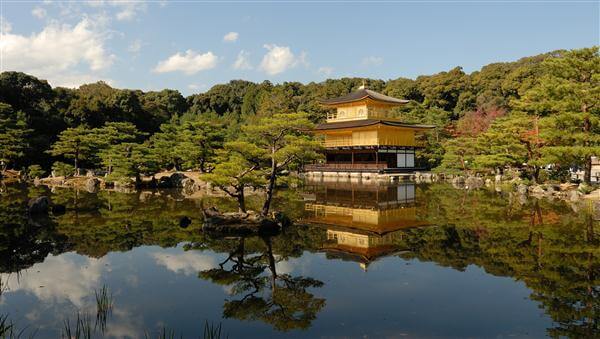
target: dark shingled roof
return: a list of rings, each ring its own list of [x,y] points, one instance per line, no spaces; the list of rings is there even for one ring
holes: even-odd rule
[[[411,124],[394,121],[375,119],[364,119],[362,120],[354,120],[341,122],[325,123],[317,125],[314,130],[325,130],[340,129],[369,126],[377,124],[381,124],[391,126],[400,127],[404,127],[420,129],[431,129],[436,126],[431,125]]]
[[[354,102],[369,98],[376,101],[383,102],[390,104],[398,105],[405,104],[409,102],[409,100],[403,100],[387,96],[364,88],[360,88],[360,89],[356,91],[340,97],[322,100],[319,102],[324,105],[335,105]]]

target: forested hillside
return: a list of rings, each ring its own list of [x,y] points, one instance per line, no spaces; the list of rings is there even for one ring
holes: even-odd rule
[[[509,166],[524,167],[536,180],[542,165],[552,163],[564,168],[573,165],[588,167],[590,155],[600,154],[599,120],[600,114],[600,58],[597,47],[572,51],[555,51],[510,62],[490,64],[468,75],[459,67],[438,74],[420,76],[415,79],[400,78],[389,80],[354,78],[330,79],[320,83],[287,82],[275,85],[267,81],[260,83],[237,80],[214,86],[207,92],[184,97],[178,91],[167,89],[155,92],[113,88],[102,82],[84,85],[77,89],[53,88],[44,80],[19,72],[0,73],[0,157],[4,168],[24,169],[33,165],[33,171],[47,174],[51,167],[68,171],[75,160],[84,168],[109,168],[118,163],[128,162],[128,168],[142,168],[138,160],[153,156],[153,168],[200,168],[209,172],[215,152],[223,142],[235,139],[242,125],[255,124],[262,118],[278,113],[305,112],[312,122],[318,122],[325,117],[325,111],[318,103],[318,99],[342,95],[357,89],[365,81],[368,88],[397,98],[410,99],[411,103],[397,110],[396,115],[407,122],[434,124],[439,127],[426,136],[429,145],[418,156],[432,167],[463,171],[491,171]]]

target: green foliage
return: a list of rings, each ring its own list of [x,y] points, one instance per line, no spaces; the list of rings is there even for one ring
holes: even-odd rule
[[[243,126],[244,138],[255,147],[263,152],[266,162],[260,163],[267,174],[266,198],[261,214],[266,216],[269,210],[277,179],[286,171],[298,169],[308,162],[319,158],[317,151],[320,147],[320,143],[307,134],[313,127],[306,113],[279,113],[261,117],[255,124]]]
[[[418,77],[416,81],[417,81],[419,88],[423,95],[424,99],[423,103],[428,107],[437,107],[449,112],[453,111],[457,104],[461,93],[469,87],[469,77],[463,72],[461,67],[457,67],[447,72],[442,72],[435,75]]]
[[[477,153],[474,145],[476,139],[471,137],[457,137],[459,138],[449,139],[444,145],[445,153],[441,162],[439,170],[446,171],[450,173],[455,173],[459,171],[467,172],[474,167],[474,160]]]
[[[58,161],[53,163],[52,167],[52,171],[55,175],[60,176],[72,176],[75,172],[75,167],[67,163],[59,162]]]
[[[474,167],[481,169],[502,169],[505,167],[519,167],[523,164],[530,166],[539,166],[539,150],[536,149],[536,144],[535,140],[529,133],[533,128],[533,119],[527,115],[514,113],[514,114],[496,119],[486,131],[477,137],[475,145],[478,154],[474,157]]]
[[[128,142],[123,142],[109,147],[100,153],[100,157],[104,166],[108,169],[108,173],[107,179],[110,181],[129,182],[132,177],[137,181],[141,174],[152,174],[158,169],[155,163],[151,157],[148,145]]]
[[[600,153],[600,109],[598,105],[600,101],[600,57],[597,47],[570,51],[562,51],[553,55],[545,55],[537,60],[524,60],[534,62],[534,66],[527,76],[529,81],[518,89],[509,91],[512,98],[509,105],[516,110],[504,117],[493,119],[491,125],[482,117],[466,115],[456,123],[458,137],[447,141],[444,145],[446,152],[442,161],[442,168],[484,171],[509,167],[524,168],[533,180],[537,180],[540,169],[543,165],[554,164],[550,178],[564,181],[568,179],[565,170],[572,166],[583,167],[585,171],[585,181],[590,182],[591,157]],[[489,81],[489,89],[501,93],[507,89],[506,79],[500,86],[499,75],[482,78],[484,71],[510,69],[508,65],[498,64],[484,67],[481,72],[474,75],[475,84]],[[501,107],[507,105],[506,101],[499,100],[495,103]],[[521,65],[515,72],[524,72]],[[494,100],[487,100],[489,105]]]
[[[53,144],[51,149],[47,152],[54,156],[60,156],[66,159],[74,159],[74,168],[76,172],[79,168],[79,160],[89,160],[95,153],[96,139],[89,128],[82,125],[77,127],[67,129],[60,133],[57,141]]]
[[[565,167],[573,165],[585,168],[585,175],[584,180],[589,183],[591,179],[591,157],[600,153],[600,96],[600,56],[598,47],[594,47],[564,52],[559,56],[546,59],[541,66],[545,73],[520,99],[514,102],[514,107],[533,115],[544,117],[540,123],[540,134],[545,143],[543,153],[546,161]]]
[[[226,136],[224,125],[219,117],[213,117],[201,115],[188,115],[181,118],[174,119],[170,122],[161,125],[160,132],[156,133],[150,138],[151,152],[153,157],[158,161],[158,165],[162,168],[189,169],[198,169],[203,172],[208,172],[212,170],[216,149],[221,148]]]
[[[223,149],[217,151],[216,164],[212,172],[203,175],[203,179],[209,182],[230,196],[236,199],[238,203],[238,208],[240,212],[246,212],[246,206],[244,189],[248,187],[258,187],[265,184],[264,173],[261,169],[261,164],[264,160],[265,156],[265,152],[254,144],[246,141],[239,140],[225,143]]]
[[[179,127],[176,135],[177,143],[174,148],[174,152],[181,155],[182,167],[190,169],[198,169],[202,172],[210,172],[214,166],[214,159],[216,155],[216,149],[221,148],[225,139],[224,126],[218,121],[211,121],[200,116],[192,120],[188,121],[183,121]]]
[[[27,170],[27,174],[29,178],[40,178],[44,176],[46,172],[43,169],[40,165],[33,164],[35,165],[30,165]]]
[[[149,92],[139,94],[141,107],[145,113],[145,117],[148,121],[144,124],[146,128],[140,127],[145,131],[157,131],[162,123],[166,122],[173,116],[180,116],[186,112],[188,108],[185,98],[176,90],[167,89],[157,92]]]
[[[547,162],[563,167],[573,166],[582,167],[589,173],[589,155],[597,152],[598,86],[598,47],[568,51],[557,51],[524,58],[516,61],[489,64],[468,75],[459,67],[435,74],[420,76],[415,79],[398,78],[387,81],[361,78],[329,79],[319,83],[285,82],[277,85],[267,81],[260,83],[237,80],[214,86],[205,92],[184,98],[177,90],[167,90],[148,92],[114,88],[103,82],[84,85],[77,89],[51,88],[47,82],[20,72],[3,72],[0,76],[0,101],[8,105],[0,107],[11,119],[0,124],[0,142],[4,133],[1,125],[19,125],[12,132],[22,134],[24,142],[0,148],[9,154],[11,166],[20,168],[37,163],[47,170],[52,160],[72,160],[76,166],[99,167],[104,162],[96,155],[119,143],[142,143],[149,137],[150,157],[162,168],[212,170],[216,150],[226,141],[231,141],[246,133],[241,126],[256,125],[260,119],[282,113],[305,112],[309,122],[318,123],[324,119],[326,110],[317,100],[347,94],[365,83],[368,88],[396,97],[412,100],[410,104],[396,109],[393,116],[407,122],[435,124],[437,128],[418,137],[425,147],[416,152],[416,161],[422,165],[437,166],[442,164],[446,148],[456,151],[461,141],[446,146],[446,141],[472,130],[471,138],[484,132],[495,118],[494,112],[507,112],[508,116],[521,112],[541,118],[539,136],[543,139],[528,156],[526,169],[534,175],[539,171],[537,149],[545,146],[540,155]],[[503,158],[500,146],[493,143],[506,141],[496,127],[475,148],[488,151],[480,154],[479,162],[470,169],[487,171],[494,167],[515,166],[519,157]],[[558,128],[565,128],[570,133],[552,134]],[[447,161],[444,166],[459,168],[464,167]],[[292,164],[289,169],[299,168],[299,164]]]
[[[23,112],[14,112],[11,106],[0,102],[0,170],[3,171],[8,167],[13,165],[25,155],[25,152],[29,146],[28,137],[32,130],[28,128]]]
[[[225,143],[223,151],[217,151],[216,165],[211,173],[204,176],[206,180],[238,200],[239,210],[245,213],[244,188],[249,187],[264,187],[267,195],[262,211],[263,216],[267,214],[269,210],[277,179],[286,171],[299,169],[306,162],[315,159],[319,156],[316,152],[319,146],[318,142],[309,137],[306,133],[312,128],[312,124],[309,120],[306,113],[282,113],[258,117],[254,123],[242,127],[242,133],[238,140]]]
[[[174,151],[177,144],[178,124],[178,120],[175,116],[170,122],[162,124],[160,127],[160,131],[151,136],[150,143],[152,147],[152,153],[154,158],[157,159],[158,163],[161,168],[169,168],[180,169],[181,163],[181,156]]]

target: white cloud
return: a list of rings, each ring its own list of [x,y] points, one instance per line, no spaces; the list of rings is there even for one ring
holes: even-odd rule
[[[69,79],[69,83],[78,77],[93,78],[98,79],[98,75],[82,73],[82,69],[86,63],[88,68],[92,73],[108,69],[113,63],[115,56],[107,51],[105,47],[107,36],[101,31],[101,25],[87,18],[85,18],[74,26],[59,23],[55,21],[51,22],[41,31],[28,36],[16,34],[12,34],[10,30],[4,30],[0,36],[0,48],[3,53],[2,71],[12,70],[25,72],[48,80],[54,85],[60,86],[68,85],[62,81]],[[77,67],[80,71],[74,71]]]
[[[94,83],[100,81],[104,82],[111,86],[115,86],[115,80],[96,74],[86,74],[75,72],[73,73],[57,74],[52,76],[51,78],[47,79],[52,86],[57,86],[71,88],[76,88],[84,84]]]
[[[143,44],[141,40],[139,39],[135,39],[128,47],[128,51],[135,54],[139,53],[141,49]]]
[[[209,51],[203,54],[200,54],[191,50],[187,50],[185,54],[177,53],[171,56],[167,59],[159,62],[157,66],[155,67],[154,72],[158,73],[162,73],[180,71],[188,75],[194,74],[200,71],[211,69],[216,67],[218,57]]]
[[[302,51],[299,56],[297,62],[305,67],[309,67],[308,56],[308,54],[304,51]]]
[[[365,57],[362,61],[362,64],[365,66],[378,66],[382,64],[383,63],[383,59],[382,57],[372,56],[367,56],[369,57]]]
[[[217,265],[215,259],[208,255],[199,254],[195,252],[188,251],[180,254],[170,254],[162,252],[151,253],[157,264],[165,267],[169,270],[176,273],[182,273],[185,275],[196,275],[201,271],[213,268]]]
[[[329,76],[332,74],[334,69],[332,67],[326,66],[322,66],[324,67],[319,67],[317,71],[320,75]]]
[[[264,47],[269,51],[264,56],[260,65],[260,69],[270,75],[275,75],[283,72],[290,68],[295,67],[299,62],[307,66],[306,53],[302,52],[300,57],[296,57],[292,52],[290,48],[286,46],[278,46],[274,44],[265,44]]]
[[[223,38],[224,41],[227,42],[233,42],[237,41],[238,37],[239,37],[239,33],[235,32],[228,32]]]
[[[117,20],[122,21],[129,21],[135,19],[139,13],[147,11],[147,5],[145,1],[139,0],[109,0],[105,1],[101,0],[91,0],[86,2],[90,7],[99,8],[108,5],[116,9],[116,13],[115,16]]]
[[[39,19],[42,19],[46,17],[47,15],[47,13],[45,9],[41,7],[37,6],[31,12],[33,16]]]
[[[85,306],[86,300],[100,284],[100,277],[107,268],[108,260],[104,259],[85,258],[79,261],[76,255],[66,255],[54,256],[50,255],[41,263],[35,264],[31,269],[19,273],[19,275],[0,274],[3,281],[7,282],[9,294],[21,291],[34,295],[41,301],[48,303],[58,303],[69,302],[79,308]]]
[[[12,26],[4,17],[0,16],[0,30],[2,34],[6,34],[12,31]]]
[[[122,21],[127,21],[131,20],[135,18],[139,12],[144,12],[146,9],[146,4],[142,2],[112,2],[112,5],[120,8],[119,12],[117,12],[116,16],[117,20]]]
[[[188,85],[188,89],[192,90],[193,91],[201,91],[207,89],[207,85],[203,84],[199,84],[193,83]]]
[[[238,55],[233,65],[233,68],[239,70],[249,70],[253,68],[249,60],[249,55],[251,54],[243,50],[241,50]]]

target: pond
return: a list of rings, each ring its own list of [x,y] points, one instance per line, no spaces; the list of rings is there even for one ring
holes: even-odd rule
[[[3,186],[0,201],[0,324],[39,338],[57,338],[79,325],[90,328],[93,337],[136,338],[167,336],[190,338],[203,337],[205,330],[219,328],[231,338],[302,337],[401,337],[420,338],[443,337],[600,337],[600,224],[590,207],[572,207],[563,202],[530,199],[486,190],[456,190],[445,184],[400,184],[314,183],[278,193],[274,208],[284,211],[296,222],[276,237],[214,238],[202,233],[201,206],[217,206],[222,210],[235,210],[233,202],[223,198],[187,199],[176,191],[145,191],[126,193],[103,191],[94,194],[81,191],[17,185]],[[26,212],[28,198],[47,195],[53,203],[66,205],[66,213],[29,219]],[[259,206],[259,196],[249,201],[249,205]],[[187,216],[192,222],[180,222]]]

